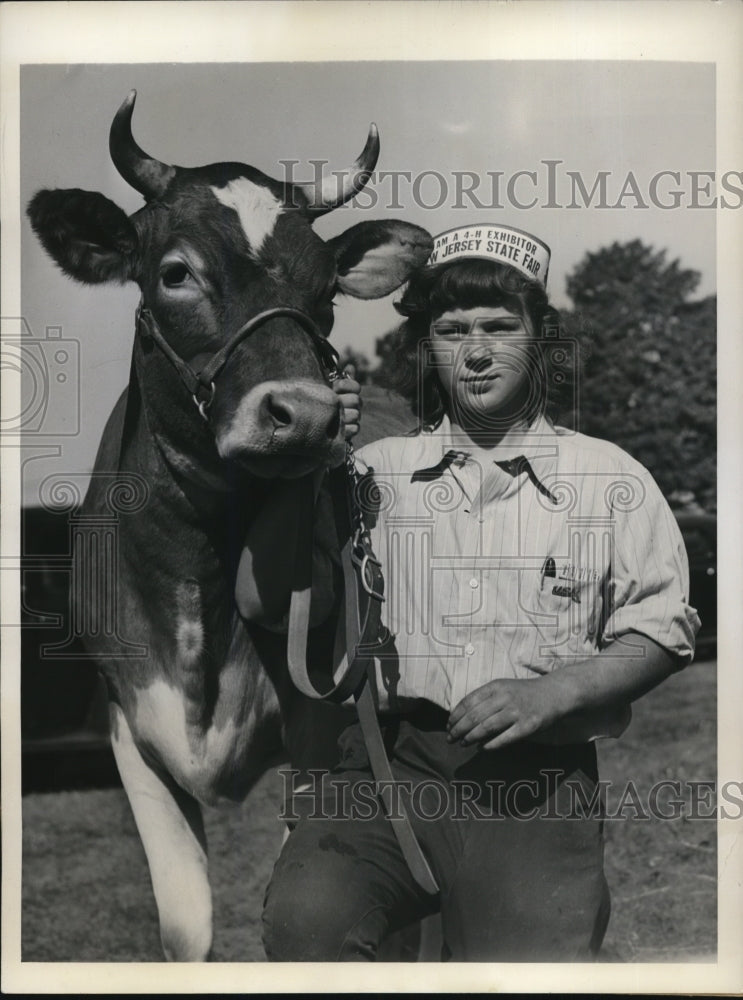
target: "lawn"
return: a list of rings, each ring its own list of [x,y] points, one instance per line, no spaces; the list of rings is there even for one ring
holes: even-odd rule
[[[31,794],[24,798],[22,951],[23,961],[161,961],[156,913],[145,860],[123,790]],[[613,911],[603,950],[606,961],[657,962],[713,958],[716,946],[716,837],[714,820],[683,817],[671,820],[634,818],[631,803],[624,811],[625,818],[607,821],[606,869],[612,892]],[[652,784],[665,779],[680,781],[687,801],[689,782],[715,779],[716,664],[709,662],[691,666],[636,704],[633,722],[621,740],[601,743],[601,777],[612,783],[607,796],[610,808],[619,804],[622,787],[632,780],[645,807]],[[279,821],[280,779],[273,770],[265,775],[242,806],[227,812],[207,811],[215,917],[215,961],[263,961],[259,935],[263,893],[282,837]]]

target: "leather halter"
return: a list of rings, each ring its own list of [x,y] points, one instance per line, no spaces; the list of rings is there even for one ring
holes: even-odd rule
[[[231,355],[240,344],[268,321],[280,317],[291,318],[308,334],[326,377],[330,380],[338,375],[338,353],[323,335],[311,317],[300,310],[290,307],[273,307],[258,313],[241,326],[225,345],[220,348],[206,365],[197,372],[174,350],[164,337],[154,316],[140,301],[136,316],[136,328],[154,341],[176,370],[203,418],[208,422],[208,411],[213,401],[216,391],[215,381],[224,368]]]

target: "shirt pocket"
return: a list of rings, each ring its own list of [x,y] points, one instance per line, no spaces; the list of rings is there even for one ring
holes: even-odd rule
[[[582,641],[589,640],[594,644],[601,628],[601,617],[603,606],[601,578],[563,578],[558,574],[554,576],[536,576],[526,592],[524,606],[526,611],[534,616],[535,624],[549,630],[556,629],[557,634],[566,638],[573,637]]]

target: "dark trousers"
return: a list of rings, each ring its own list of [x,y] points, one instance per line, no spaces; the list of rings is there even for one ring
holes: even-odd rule
[[[433,707],[430,712],[386,724],[385,739],[399,791],[441,891],[433,898],[419,889],[411,876],[384,811],[374,807],[373,781],[358,724],[347,728],[340,738],[341,762],[311,794],[298,795],[290,808],[300,817],[285,844],[267,890],[263,915],[266,957],[278,961],[373,961],[386,934],[438,910],[441,914],[444,961],[591,961],[600,947],[609,917],[609,897],[603,870],[603,824],[591,801],[598,780],[594,745],[584,744],[557,747],[523,742],[493,753],[447,743],[445,728],[446,714]]]

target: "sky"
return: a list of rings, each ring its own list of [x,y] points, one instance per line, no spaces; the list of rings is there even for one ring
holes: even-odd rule
[[[102,192],[131,214],[143,201],[116,172],[108,155],[108,131],[113,114],[132,87],[139,91],[132,128],[139,145],[158,159],[185,166],[239,159],[281,179],[284,160],[297,160],[296,178],[312,179],[311,160],[325,160],[338,170],[351,162],[363,146],[370,121],[378,124],[382,148],[377,169],[397,175],[399,188],[395,200],[392,177],[377,177],[368,194],[317,221],[315,230],[326,239],[366,219],[401,218],[422,226],[434,234],[458,226],[486,222],[517,227],[539,236],[552,250],[548,290],[555,306],[568,306],[564,279],[589,250],[638,237],[701,273],[698,296],[715,293],[715,211],[700,207],[711,200],[702,177],[695,197],[692,172],[715,172],[715,66],[702,62],[495,61],[439,62],[29,65],[21,71],[21,199],[24,206],[38,188],[75,187]],[[37,458],[24,469],[24,502],[38,502],[39,482],[56,468],[83,473],[90,470],[105,419],[127,379],[138,290],[133,286],[80,286],[65,278],[44,254],[24,218],[22,233],[22,311],[35,339],[43,342],[50,326],[76,346],[66,353],[78,391],[50,401],[45,428],[59,420],[74,428],[57,459]],[[375,340],[397,324],[393,295],[375,303],[339,299],[332,341],[340,348],[349,345],[373,357]],[[571,174],[579,174],[588,192],[601,172],[606,173],[607,207],[564,207],[571,203]],[[649,194],[653,178],[662,171],[678,172],[678,182],[666,175],[658,184],[655,200],[671,205],[673,188],[682,191],[679,208],[658,208]],[[478,209],[456,187],[465,170],[477,178],[476,194],[487,207]],[[79,409],[79,430],[63,410]],[[557,161],[552,191],[546,161]],[[499,200],[494,199],[492,177],[499,177]]]

